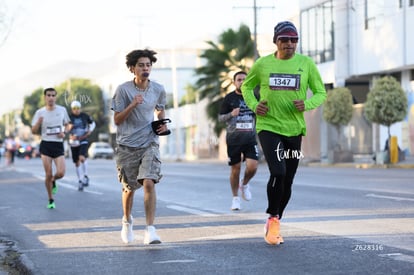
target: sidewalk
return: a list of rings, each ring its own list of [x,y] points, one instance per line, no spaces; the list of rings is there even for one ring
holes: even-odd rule
[[[312,161],[307,162],[305,161],[300,164],[304,166],[319,167],[337,167],[358,168],[364,169],[373,168],[393,168],[410,169],[414,169],[414,156],[405,156],[405,160],[398,162],[394,164],[379,164],[375,163],[371,156],[354,156],[354,161],[345,163],[329,163],[325,161],[319,162],[310,162]]]
[[[386,169],[391,168],[414,169],[414,156],[406,156],[404,160],[394,164],[378,164],[374,162],[371,155],[362,155],[358,156],[354,155],[354,161],[352,162],[330,163],[326,160],[310,160],[302,159],[299,164],[300,166],[321,167],[333,167],[356,168],[366,169],[373,168],[382,168]],[[179,160],[180,162],[184,162],[211,163],[215,163],[227,165],[227,160],[221,160],[217,158],[203,158],[205,159],[187,160]],[[171,162],[175,162],[178,160],[165,159],[162,161],[166,163]],[[259,161],[262,164],[266,164],[264,158]]]

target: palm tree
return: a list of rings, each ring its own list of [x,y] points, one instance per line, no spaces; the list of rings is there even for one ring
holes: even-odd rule
[[[203,52],[200,57],[206,59],[206,64],[196,69],[196,74],[199,78],[196,84],[200,99],[208,98],[209,102],[207,106],[207,115],[213,121],[215,133],[219,136],[224,127],[218,120],[218,115],[222,101],[224,97],[231,87],[232,83],[232,73],[242,70],[247,72],[253,64],[255,49],[250,30],[248,26],[242,24],[237,32],[230,28],[224,32],[219,36],[219,40],[217,44],[211,41],[206,41],[211,47]]]

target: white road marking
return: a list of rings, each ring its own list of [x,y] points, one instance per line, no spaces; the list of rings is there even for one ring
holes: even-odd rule
[[[215,214],[214,214],[207,212],[199,210],[193,209],[186,207],[175,205],[167,205],[166,207],[170,209],[172,209],[184,212],[201,216],[206,217],[215,217],[219,215]]]
[[[61,186],[71,190],[78,190],[78,187],[68,183],[66,183],[62,180],[63,181],[57,181],[59,187]],[[83,192],[99,195],[103,195],[103,193],[95,191],[87,190],[89,189],[85,188],[84,187]],[[44,180],[44,176],[36,175],[32,175],[35,177],[39,179]]]
[[[380,198],[385,199],[390,199],[398,201],[414,201],[414,199],[412,198],[399,197],[393,196],[388,196],[378,195],[370,193],[371,194],[367,194],[366,197]]]
[[[194,260],[168,260],[164,261],[154,261],[153,263],[161,264],[176,263],[188,263],[197,262]]]
[[[379,254],[380,257],[387,257],[396,260],[403,261],[407,262],[414,263],[414,256],[404,254],[400,253],[389,253],[387,254]]]

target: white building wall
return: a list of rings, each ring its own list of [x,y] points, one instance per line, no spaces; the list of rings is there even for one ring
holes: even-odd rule
[[[318,64],[324,83],[333,83],[335,87],[345,86],[345,80],[361,77],[370,80],[371,86],[373,79],[387,73],[401,73],[401,84],[409,99],[407,119],[391,126],[391,134],[398,137],[399,147],[409,153],[414,154],[414,84],[411,73],[414,68],[414,37],[411,32],[414,24],[414,6],[408,6],[409,0],[402,0],[402,7],[399,7],[399,1],[376,1],[377,5],[383,7],[374,20],[369,21],[367,29],[365,25],[365,0],[334,0],[335,26],[334,32],[335,42],[335,61]],[[388,128],[383,126],[373,125],[373,144],[375,150],[382,149],[388,136]],[[299,10],[304,10],[325,2],[318,0],[300,0]]]
[[[213,130],[213,126],[206,113],[207,99],[206,99],[194,104],[189,104],[176,108],[166,109],[166,117],[171,119],[173,121],[168,126],[172,131],[171,135],[160,137],[160,147],[161,153],[164,159],[179,160],[189,160],[207,158],[216,158],[219,141]]]
[[[402,11],[397,7],[398,1],[388,1],[389,9],[384,11],[384,15],[376,18],[375,21],[370,21],[368,29],[365,29],[364,16],[364,9],[351,10],[351,21],[349,25],[352,29],[353,37],[350,37],[350,44],[353,50],[352,52],[354,56],[353,60],[355,61],[351,69],[351,75],[369,74],[375,72],[388,71],[405,65],[404,62],[404,40]]]
[[[400,8],[398,1],[381,1],[383,4],[382,14],[377,15],[374,20],[368,22],[368,28],[365,27],[363,1],[347,1],[348,5],[346,11],[342,10],[338,10],[338,5],[335,5],[338,17],[343,18],[344,14],[348,20],[346,24],[349,28],[344,28],[345,24],[341,21],[337,20],[338,25],[335,30],[336,47],[341,47],[340,40],[344,43],[348,42],[349,46],[348,51],[348,76],[345,71],[338,70],[341,72],[340,79],[353,77],[363,75],[368,76],[374,79],[381,74],[399,72],[401,73],[401,85],[409,97],[412,90],[409,84],[411,80],[410,78],[409,69],[414,67],[414,52],[411,50],[414,46],[414,39],[411,34],[410,27],[414,22],[414,7],[408,7],[408,1],[403,1],[403,7]],[[413,149],[410,140],[408,120],[393,124],[391,128],[391,134],[397,137],[399,145],[404,151],[413,153]],[[379,130],[379,134],[374,142],[376,151],[383,149],[388,136],[388,128],[383,126],[374,125],[374,131]],[[346,64],[345,55],[342,56],[337,53],[336,57]],[[342,66],[338,63],[337,68]]]
[[[414,43],[414,36],[412,35],[413,31],[414,21],[414,7],[405,7],[404,13],[405,19],[404,32],[405,32],[404,39],[406,42],[405,52],[407,60],[407,64],[414,64],[414,53],[413,49]],[[406,3],[409,0],[405,0]]]
[[[342,83],[345,78],[361,75],[375,74],[389,72],[398,71],[414,65],[414,51],[410,50],[414,47],[414,36],[410,35],[410,28],[414,23],[414,7],[407,7],[407,3],[403,8],[398,8],[398,1],[384,1],[384,13],[373,21],[370,21],[368,29],[365,29],[364,10],[363,0],[352,1],[346,0],[336,0],[334,6],[336,19],[335,26],[335,77],[337,83]],[[321,1],[315,1],[316,4]]]

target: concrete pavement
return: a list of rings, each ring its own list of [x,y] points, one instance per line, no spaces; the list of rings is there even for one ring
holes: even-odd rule
[[[25,259],[25,257],[19,253],[19,249],[16,245],[14,241],[7,237],[7,232],[0,232],[0,275],[13,274],[31,274],[30,269],[31,263]],[[372,159],[366,158],[355,158],[355,161],[351,163],[337,163],[333,164],[324,162],[301,162],[301,165],[317,167],[329,167],[333,166],[338,167],[349,167],[365,169],[373,168],[396,169],[414,169],[414,156],[408,156],[405,160],[395,164],[376,164]],[[0,173],[6,172],[14,168],[10,167],[0,166]],[[210,161],[217,162],[217,160],[209,160]],[[208,160],[202,160],[202,162]]]

